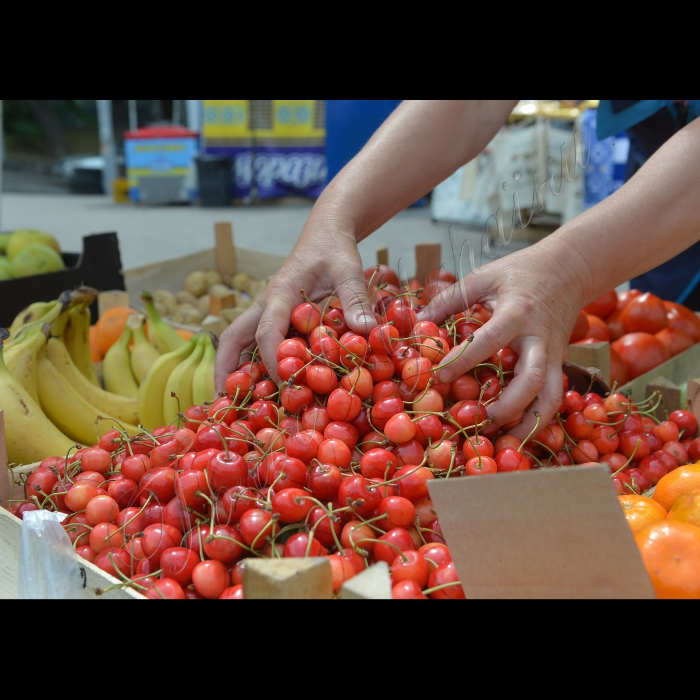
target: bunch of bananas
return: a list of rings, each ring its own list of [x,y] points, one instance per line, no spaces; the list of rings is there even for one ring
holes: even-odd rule
[[[196,404],[202,404],[215,398],[214,375],[216,349],[213,335],[206,331],[195,335],[176,349],[159,356],[147,371],[138,391],[138,408],[141,422],[148,430],[168,424],[177,420],[178,413]]]
[[[100,436],[116,425],[132,436],[142,431],[135,426],[139,421],[137,399],[124,397],[101,388],[91,358],[89,344],[89,307],[97,293],[94,289],[82,287],[62,294],[57,301],[33,304],[18,315],[10,329],[10,338],[0,355],[0,408],[4,410],[6,426],[8,457],[13,463],[29,463],[40,460],[48,455],[65,454],[77,443],[84,445],[94,444]]]
[[[138,411],[141,423],[148,430],[174,422],[180,409],[184,411],[194,403],[202,403],[215,399],[214,372],[216,349],[214,336],[209,332],[198,333],[187,342],[166,322],[162,319],[156,310],[150,293],[144,292],[142,297],[148,316],[148,338],[143,329],[145,317],[139,313],[129,317],[123,332],[104,357],[102,369],[105,388],[109,391],[138,401]],[[171,397],[171,392],[175,393],[177,398]]]
[[[121,336],[108,352],[103,361],[104,389],[100,384],[91,357],[89,342],[90,306],[98,293],[94,289],[82,287],[63,293],[56,301],[35,303],[19,314],[10,327],[9,340],[2,345],[8,334],[5,330],[0,343],[0,409],[4,410],[9,460],[15,463],[32,463],[50,455],[66,454],[75,444],[92,445],[106,432],[116,426],[131,436],[142,432],[140,425],[152,429],[176,421],[178,413],[195,403],[203,403],[214,399],[215,338],[209,333],[199,333],[186,342],[158,315],[150,301],[145,299],[149,318],[148,339],[143,328],[145,318],[137,313],[130,318]]]

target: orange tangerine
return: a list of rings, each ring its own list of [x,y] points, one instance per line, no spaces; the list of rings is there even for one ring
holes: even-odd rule
[[[670,472],[661,478],[657,484],[652,499],[661,504],[668,512],[679,497],[696,489],[700,489],[700,461],[699,463],[682,466]]]
[[[685,598],[700,599],[700,527],[676,520],[666,520],[649,524],[634,535],[644,564],[658,598]]]
[[[669,512],[668,518],[672,520],[677,520],[686,522],[700,527],[700,489],[695,489],[677,499]]]
[[[667,516],[667,511],[658,503],[652,499],[643,496],[635,495],[621,495],[618,498],[627,522],[633,532],[637,532],[645,526],[651,523],[661,520],[665,520]]]

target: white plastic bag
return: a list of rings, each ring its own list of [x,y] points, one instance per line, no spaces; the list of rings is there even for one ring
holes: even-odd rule
[[[68,535],[60,523],[67,515],[43,510],[24,512],[21,530],[21,540],[18,587],[18,598],[23,599],[85,599],[79,563]]]

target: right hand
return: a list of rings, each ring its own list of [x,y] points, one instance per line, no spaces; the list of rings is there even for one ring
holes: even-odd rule
[[[295,307],[304,301],[301,290],[314,302],[333,294],[340,300],[347,324],[353,331],[368,335],[376,322],[368,297],[361,259],[354,236],[346,231],[340,231],[333,222],[323,223],[316,222],[311,231],[304,231],[284,264],[250,308],[231,324],[221,336],[217,354],[215,380],[217,393],[223,391],[226,379],[240,364],[242,352],[257,345],[268,373],[278,385],[280,381],[276,371],[277,350],[289,330],[291,314]]]

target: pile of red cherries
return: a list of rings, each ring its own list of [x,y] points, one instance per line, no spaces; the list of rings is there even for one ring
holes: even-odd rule
[[[255,351],[226,379],[226,391],[210,404],[187,407],[176,426],[164,426],[131,438],[115,427],[93,447],[79,449],[67,457],[49,457],[25,480],[25,498],[12,505],[17,516],[42,507],[67,513],[64,526],[78,554],[148,598],[243,598],[243,571],[251,557],[326,557],[331,565],[334,592],[377,561],[389,565],[394,598],[465,598],[427,488],[430,480],[591,463],[608,463],[618,493],[640,493],[654,485],[665,473],[700,456],[696,419],[686,411],[677,411],[662,423],[653,418],[653,401],[637,405],[619,392],[604,396],[567,390],[558,415],[521,442],[507,432],[523,420],[499,427],[490,422],[488,408],[510,382],[519,356],[508,347],[450,383],[441,383],[433,371],[453,347],[469,339],[492,315],[478,304],[438,325],[415,318],[422,290],[398,287],[386,270],[375,270],[367,284],[379,324],[367,336],[349,330],[337,298],[302,303],[292,313],[290,333],[278,349],[276,371],[282,382],[278,388]],[[445,287],[437,272],[432,284]]]

